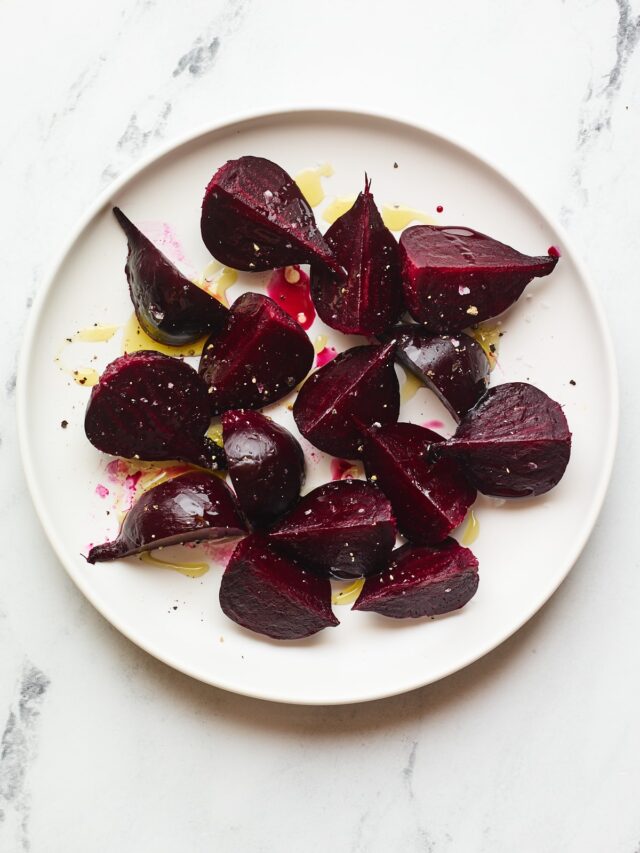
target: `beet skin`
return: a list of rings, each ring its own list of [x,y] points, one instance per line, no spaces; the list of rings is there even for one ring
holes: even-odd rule
[[[292,561],[273,551],[265,537],[254,533],[238,544],[226,568],[221,582],[219,598],[222,610],[231,620],[248,629],[275,639],[300,639],[316,633],[324,628],[339,624],[331,608],[331,587],[329,581],[304,570]]]
[[[354,458],[360,455],[361,438],[355,423],[355,418],[366,426],[376,423],[387,424],[397,421],[400,405],[399,386],[393,363],[395,345],[391,343],[384,346],[358,346],[345,351],[317,371],[305,382],[296,399],[293,410],[294,419],[301,434],[316,447],[337,457]]]
[[[194,471],[172,479],[146,491],[134,504],[126,515],[116,540],[92,548],[87,559],[91,563],[117,559],[142,552],[187,542],[242,536],[246,533],[246,528],[232,492],[221,478],[204,471]]]
[[[486,390],[489,380],[490,364],[482,348],[472,337],[462,333],[453,336],[433,335],[423,327],[416,324],[404,324],[391,328],[383,339],[397,342],[397,359],[433,391],[457,421],[471,408],[475,405]]]
[[[225,453],[230,477],[243,512],[254,527],[264,527],[270,525],[292,508],[297,501],[304,478],[305,468],[304,455],[299,443],[289,431],[261,413],[249,410],[235,410],[224,413],[222,420]]]
[[[185,277],[139,229],[115,206],[113,212],[128,239],[128,253],[125,272],[129,285],[131,299],[140,325],[151,338],[167,345],[179,346],[196,340],[208,332],[221,330],[226,322],[228,311],[220,302]]]
[[[560,406],[539,389],[526,383],[515,382],[503,384],[490,389],[475,407],[468,412],[452,438],[436,450],[456,458],[463,464],[470,480],[483,494],[505,497],[527,497],[543,494],[555,486],[562,478],[570,457],[571,437],[566,418]]]
[[[296,560],[301,566],[326,577],[350,578],[364,576],[381,570],[387,563],[395,542],[396,528],[390,503],[380,490],[361,480],[343,480],[321,485],[302,498],[293,511],[271,531],[269,538],[274,547]]]
[[[441,615],[461,608],[474,596],[479,582],[478,561],[469,549],[461,547],[454,539],[447,539],[439,545],[430,547],[406,545],[394,550],[389,567],[383,573],[367,578],[360,594],[352,609],[376,612],[392,618],[416,618]]]
[[[440,446],[442,437],[425,428],[407,423],[398,423],[378,428],[371,428],[364,432],[364,447],[363,458],[367,475],[389,498],[401,533],[414,543],[428,545],[441,541],[462,522],[469,508],[476,498],[476,489],[469,483],[461,466],[453,459],[439,459],[432,461],[430,457],[432,448]]]
[[[402,283],[398,245],[394,237],[384,223],[370,191],[370,182],[366,179],[364,192],[359,194],[353,206],[334,222],[324,236],[328,245],[347,272],[347,278],[335,274],[324,265],[314,264],[311,268],[311,291],[316,310],[323,321],[333,328],[345,333],[368,335],[378,335],[397,320],[402,310]]]
[[[209,400],[211,415],[219,414],[227,410],[244,408],[257,409],[274,402],[286,395],[303,379],[311,368],[315,355],[313,345],[303,329],[270,298],[256,293],[245,293],[232,304],[228,324],[221,333],[212,335],[206,342],[199,367],[199,372],[209,387]]]
[[[181,360],[153,351],[139,351],[116,358],[104,371],[97,385],[93,387],[85,415],[85,432],[92,445],[108,454],[151,461],[175,459],[212,469],[224,468],[224,452],[205,435],[210,423],[210,402],[206,385],[194,369]]]
[[[213,256],[222,263],[240,270],[258,272],[303,263],[318,262],[324,264],[339,274],[343,273],[317,226],[311,208],[292,178],[278,165],[262,157],[244,156],[236,160],[229,161],[216,172],[207,187],[202,205],[201,230],[203,241]]]
[[[414,318],[435,333],[454,333],[474,324],[501,314],[519,298],[527,284],[534,278],[551,274],[559,258],[551,255],[534,257],[525,255],[505,244],[467,227],[417,225],[407,229],[402,233],[400,244],[405,304]]]

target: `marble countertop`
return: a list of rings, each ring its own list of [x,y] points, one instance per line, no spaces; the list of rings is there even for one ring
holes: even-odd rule
[[[3,96],[0,160],[3,267],[0,372],[0,528],[4,549],[0,572],[0,851],[77,851],[204,851],[424,851],[428,853],[638,853],[640,849],[640,619],[640,570],[635,540],[639,391],[633,320],[640,308],[639,267],[640,3],[623,0],[460,0],[454,3],[408,0],[307,3],[212,0],[25,3],[3,0],[0,4],[0,74]],[[14,412],[17,354],[32,298],[61,243],[96,194],[140,157],[196,125],[251,109],[328,104],[386,111],[428,124],[465,141],[503,167],[564,223],[592,273],[609,317],[619,361],[623,409],[619,450],[610,492],[594,534],[572,573],[545,608],[507,643],[463,672],[410,694],[366,705],[325,708],[281,706],[238,697],[188,679],[146,655],[107,624],[72,585],[48,546],[25,489],[18,452]]]

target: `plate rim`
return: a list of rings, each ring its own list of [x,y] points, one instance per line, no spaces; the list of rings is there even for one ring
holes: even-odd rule
[[[377,700],[403,694],[438,681],[465,668],[491,652],[521,629],[550,599],[576,563],[594,529],[610,483],[619,433],[619,385],[615,354],[611,334],[599,293],[565,229],[519,182],[488,158],[453,136],[421,122],[393,113],[355,108],[318,105],[314,106],[276,107],[226,114],[222,119],[203,123],[183,134],[173,137],[140,158],[101,191],[76,222],[62,246],[48,265],[25,324],[17,371],[16,405],[18,441],[23,470],[32,503],[49,543],[68,576],[100,615],[130,641],[159,661],[199,681],[243,696],[286,704],[320,706],[352,704]],[[460,662],[446,667],[425,679],[416,667],[416,677],[403,685],[389,689],[369,690],[358,695],[304,698],[242,686],[224,678],[214,680],[175,660],[171,655],[161,654],[103,605],[66,561],[64,544],[60,541],[39,488],[27,438],[27,376],[31,365],[35,335],[41,321],[46,300],[64,263],[85,229],[118,192],[161,159],[187,145],[215,132],[236,129],[260,120],[280,121],[291,117],[328,118],[339,117],[396,124],[409,131],[425,133],[474,160],[515,189],[559,238],[565,254],[570,257],[589,296],[605,354],[606,368],[606,385],[610,397],[607,444],[600,458],[600,477],[587,515],[561,572],[547,587],[541,600],[526,610],[525,615],[493,642],[473,651]]]

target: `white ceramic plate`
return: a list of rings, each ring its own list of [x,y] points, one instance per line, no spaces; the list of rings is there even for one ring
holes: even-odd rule
[[[510,636],[546,602],[573,565],[594,525],[608,483],[616,439],[618,403],[614,360],[606,326],[595,293],[566,239],[521,190],[476,155],[432,132],[386,117],[331,110],[315,110],[253,116],[198,132],[141,165],[111,187],[83,219],[40,293],[26,335],[19,379],[19,422],[25,471],[39,517],[57,554],[71,577],[96,608],[127,637],[166,663],[205,682],[247,695],[294,703],[341,703],[368,700],[406,691],[434,681],[471,663]],[[491,381],[529,380],[563,404],[574,436],[571,463],[559,487],[541,498],[502,505],[482,497],[475,508],[481,529],[473,548],[479,560],[481,581],[477,595],[462,611],[435,620],[397,621],[336,606],[342,624],[305,641],[278,643],[247,632],[225,618],[218,605],[219,565],[197,580],[132,559],[90,567],[81,556],[87,544],[113,536],[117,520],[105,512],[110,504],[95,493],[96,485],[105,482],[105,459],[85,441],[82,423],[87,393],[53,362],[66,336],[93,323],[123,324],[131,312],[124,273],[125,241],[110,212],[112,203],[118,203],[134,221],[163,220],[172,224],[193,267],[202,270],[210,259],[199,237],[199,212],[204,186],[220,163],[246,153],[270,157],[292,173],[328,161],[335,174],[323,181],[328,198],[357,194],[368,171],[378,203],[399,203],[425,211],[443,224],[472,226],[532,254],[543,254],[551,244],[559,245],[563,256],[553,276],[537,281],[504,317],[499,363]],[[101,367],[122,350],[117,335],[107,344],[77,344],[64,350],[64,361]],[[400,419],[441,419],[449,430],[453,425],[433,396],[423,388],[403,408]],[[320,457],[310,465],[307,489],[328,479],[328,462]],[[246,289],[263,290],[265,277],[242,274],[230,297]],[[343,350],[350,341],[316,322],[309,335],[329,334],[329,344]],[[292,428],[286,402],[271,407],[270,414]],[[324,228],[321,205],[315,213]]]

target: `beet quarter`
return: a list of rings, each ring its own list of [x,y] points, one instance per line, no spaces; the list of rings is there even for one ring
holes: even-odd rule
[[[461,547],[454,539],[447,539],[439,545],[418,547],[407,545],[393,551],[391,564],[383,573],[367,578],[361,592],[352,609],[376,612],[392,618],[416,618],[441,615],[461,608],[474,596],[479,582],[478,561],[469,549]]]
[[[430,460],[431,448],[443,441],[442,437],[425,428],[407,423],[397,423],[385,427],[369,429],[365,434],[363,458],[367,475],[389,498],[401,533],[414,543],[428,545],[441,541],[462,522],[468,509],[476,498],[476,490],[468,482],[461,466],[453,459]]]
[[[345,333],[376,335],[381,333],[399,318],[402,308],[402,283],[398,245],[394,237],[383,222],[370,190],[370,182],[366,178],[364,191],[359,194],[353,206],[333,223],[324,237],[337,259],[347,272],[347,278],[336,275],[323,264],[314,264],[311,268],[311,286],[314,303],[322,320],[333,328]]]
[[[302,435],[318,448],[339,457],[354,458],[360,455],[361,438],[353,418],[368,426],[374,423],[387,424],[397,421],[400,404],[399,386],[393,363],[395,345],[391,343],[383,346],[359,346],[347,350],[318,370],[307,380],[298,395],[293,408],[294,419]]]
[[[125,272],[129,285],[131,299],[140,325],[147,334],[155,340],[166,345],[178,346],[194,341],[209,331],[220,331],[225,324],[228,311],[220,302],[185,277],[162,253],[118,208],[114,206],[113,211],[128,240],[128,251]]]
[[[559,258],[551,255],[533,257],[522,254],[511,247],[481,233],[465,227],[418,225],[405,229],[400,239],[400,245],[405,303],[414,318],[435,333],[455,333],[468,326],[499,315],[516,302],[531,279],[551,274]]]
[[[92,445],[108,454],[151,461],[176,459],[207,468],[224,468],[224,454],[221,448],[205,435],[210,423],[210,403],[206,385],[194,369],[181,360],[153,351],[144,350],[116,358],[104,371],[97,385],[93,387],[85,415],[85,432]]]
[[[325,264],[340,274],[341,270],[317,226],[310,206],[289,174],[276,164],[264,158],[251,156],[244,156],[236,160],[230,160],[215,173],[207,187],[202,205],[201,232],[204,243],[214,257],[224,264],[240,270],[261,271],[315,261]]]
[[[271,531],[269,538],[274,547],[296,560],[300,565],[326,577],[350,578],[364,576],[381,570],[387,563],[395,542],[396,528],[390,503],[380,490],[361,480],[343,480],[322,485],[303,497],[292,512]]]
[[[571,447],[571,434],[561,406],[536,387],[526,383],[514,382],[490,388],[477,405],[466,414],[453,437],[437,450],[449,456],[454,455],[463,464],[471,482],[484,494],[505,497],[527,497],[543,494],[555,486],[563,476],[570,457]]]
[[[331,609],[331,587],[329,581],[308,572],[272,549],[264,536],[255,533],[238,544],[225,570],[220,587],[219,599],[222,610],[231,620],[252,631],[277,639],[300,639],[312,635],[325,628],[340,624]]]
[[[206,342],[200,363],[199,372],[209,387],[210,410],[213,415],[232,409],[245,408],[260,408],[276,401],[290,392],[306,375],[312,366],[315,355],[313,345],[302,328],[271,299],[257,293],[245,293],[232,304],[227,325],[221,333],[212,335]]]
[[[112,560],[181,543],[241,536],[246,533],[246,528],[232,492],[221,478],[203,471],[194,471],[167,481],[145,492],[134,504],[126,515],[116,540],[92,548],[87,558],[90,563]]]
[[[305,464],[303,452],[296,438],[283,427],[258,412],[252,411],[235,410],[226,412],[222,417],[224,444],[230,478],[243,511],[251,524],[257,527],[264,527],[274,522],[292,508],[297,501],[304,478]]]
[[[489,380],[490,364],[482,348],[472,337],[463,333],[453,336],[433,335],[423,327],[415,324],[404,324],[390,328],[384,339],[394,339],[397,345],[397,359],[435,393],[457,421],[471,408],[475,405],[486,390]]]

